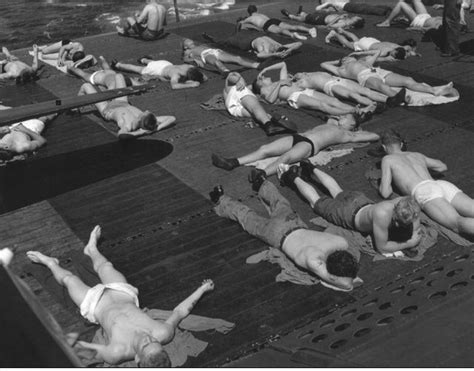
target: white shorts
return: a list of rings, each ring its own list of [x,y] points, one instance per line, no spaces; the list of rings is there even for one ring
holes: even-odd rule
[[[233,86],[229,91],[226,97],[225,102],[226,107],[228,111],[232,116],[237,117],[249,117],[244,113],[245,109],[241,103],[241,99],[246,96],[250,95],[255,97],[254,93],[246,87],[242,91],[237,90],[236,86]]]
[[[358,83],[362,86],[365,87],[367,80],[372,77],[376,78],[385,82],[385,80],[386,76],[387,76],[393,72],[389,71],[376,67],[377,68],[368,68],[362,71],[358,74],[357,79]]]
[[[94,80],[95,76],[99,73],[104,71],[98,70],[100,71],[96,71],[92,73],[89,79],[89,81],[92,85],[96,85],[95,81]]]
[[[21,124],[28,129],[36,133],[37,134],[41,134],[45,127],[45,126],[44,122],[38,119],[31,119],[27,120],[24,120],[26,121],[16,123],[10,126],[10,128],[13,128]]]
[[[213,56],[218,60],[219,60],[220,54],[222,51],[219,49],[205,49],[205,50],[201,52],[201,59],[203,63],[207,63],[206,61],[206,57],[209,56]]]
[[[315,90],[311,89],[304,89],[306,90],[294,92],[290,95],[287,100],[288,103],[292,108],[297,109],[299,108],[298,104],[298,100],[301,95],[304,95],[311,96],[314,94]]]
[[[333,87],[337,86],[350,87],[348,86],[348,82],[345,78],[334,77],[325,84],[323,88],[324,93],[329,96],[334,97],[333,88]]]
[[[424,26],[425,21],[431,18],[431,15],[426,13],[422,14],[418,14],[413,20],[410,25],[410,27],[423,28]]]
[[[142,75],[159,76],[161,77],[165,68],[174,65],[170,62],[165,60],[160,60],[158,61],[153,61],[148,63],[146,67],[144,67],[141,73]]]
[[[358,40],[359,41],[354,42],[354,50],[357,51],[368,51],[373,44],[381,42],[379,40],[371,37],[363,37]]]
[[[437,198],[443,198],[451,203],[451,202],[457,193],[462,192],[461,190],[451,183],[443,180],[426,180],[419,183],[414,187],[412,191],[412,195],[418,203],[422,206],[426,203]]]
[[[105,290],[108,289],[118,291],[127,294],[132,297],[134,301],[136,306],[139,307],[138,294],[138,289],[127,283],[120,283],[99,284],[89,289],[86,294],[80,306],[80,311],[82,316],[91,322],[97,324],[98,322],[95,316],[95,310]]]

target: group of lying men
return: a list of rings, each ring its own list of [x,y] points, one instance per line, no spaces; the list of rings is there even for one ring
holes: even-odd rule
[[[291,133],[238,158],[212,155],[212,164],[227,171],[268,157],[279,156],[262,170],[253,169],[249,176],[251,186],[268,208],[271,217],[262,217],[242,203],[231,198],[218,185],[210,194],[217,214],[239,222],[247,232],[282,250],[296,265],[318,276],[323,284],[337,290],[350,291],[357,281],[358,262],[348,248],[348,241],[343,237],[310,229],[267,177],[277,173],[282,185],[295,187],[318,215],[337,225],[372,237],[375,251],[388,254],[414,248],[420,243],[420,214],[422,210],[432,219],[458,233],[474,236],[474,201],[450,182],[433,179],[429,171],[442,172],[448,169],[444,163],[416,152],[405,152],[403,139],[392,130],[381,134],[353,130],[375,113],[407,103],[406,89],[440,96],[457,94],[451,84],[435,87],[375,66],[376,62],[401,60],[416,53],[416,44],[411,39],[398,44],[367,37],[359,38],[343,28],[363,26],[362,17],[325,12],[329,7],[362,13],[386,15],[392,10],[388,7],[353,3],[348,0],[324,1],[315,14],[305,14],[301,8],[295,16],[285,10],[281,12],[288,18],[331,28],[325,42],[337,41],[354,52],[339,60],[321,63],[324,72],[300,72],[291,76],[284,61],[269,66],[264,60],[273,57],[284,58],[300,47],[301,41],[282,44],[249,28],[303,40],[317,35],[316,29],[292,25],[259,13],[254,4],[248,7],[248,17],[238,21],[240,31],[222,41],[206,33],[202,36],[215,43],[253,52],[263,62],[257,62],[187,39],[183,41],[183,64],[175,65],[167,61],[143,57],[135,65],[114,60],[109,63],[100,56],[101,69],[91,74],[70,63],[85,58],[82,44],[67,40],[41,49],[42,54],[51,53],[59,65],[67,65],[69,73],[85,80],[78,94],[93,94],[102,89],[114,89],[143,83],[152,78],[169,81],[172,89],[195,88],[208,79],[197,67],[213,67],[226,76],[223,94],[228,113],[236,117],[251,117],[269,135]],[[96,351],[98,359],[113,365],[132,359],[142,366],[170,366],[170,361],[162,346],[173,339],[175,329],[204,293],[213,289],[213,281],[207,280],[187,299],[177,306],[166,322],[154,321],[138,308],[137,291],[96,248],[102,231],[96,226],[84,251],[103,283],[92,288],[87,286],[75,275],[59,266],[58,260],[36,251],[27,252],[30,259],[49,268],[59,284],[66,286],[73,300],[81,309],[81,314],[92,322],[100,324],[108,335],[108,344],[78,342],[82,347]],[[376,203],[361,192],[342,189],[334,178],[314,166],[308,159],[330,145],[343,143],[379,141],[387,154],[382,161],[381,196],[386,200]],[[131,105],[126,96],[95,104],[103,119],[115,121],[119,128],[118,137],[122,139],[147,134],[166,128],[176,120],[173,116],[156,116]],[[0,155],[34,151],[46,142],[40,134],[50,116],[28,121],[2,130]],[[148,0],[144,10],[117,28],[121,35],[153,40],[163,37],[166,9],[155,0]],[[327,123],[298,134],[290,123],[267,113],[259,98],[269,103],[284,102],[295,109],[303,108],[318,110],[328,115]],[[38,48],[34,46],[34,61],[31,67],[15,58],[4,48],[5,59],[0,78],[32,79],[38,69]],[[238,73],[229,71],[226,62],[261,70],[251,85]],[[310,184],[314,178],[329,192],[330,196],[322,195]],[[280,72],[277,82],[265,75],[270,71]],[[390,199],[394,185],[403,196]],[[141,78],[129,78],[118,71],[140,74]]]

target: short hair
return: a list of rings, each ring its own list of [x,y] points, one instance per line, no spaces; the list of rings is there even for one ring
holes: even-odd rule
[[[85,53],[82,51],[77,51],[72,54],[71,59],[74,62],[76,62],[84,58],[85,58]]]
[[[400,45],[404,46],[408,46],[413,47],[413,48],[417,46],[417,42],[412,38],[408,39],[407,39],[401,42]]]
[[[262,93],[261,92],[261,88],[259,84],[258,83],[258,78],[254,80],[251,86],[252,88],[253,93],[258,94]]]
[[[343,277],[347,277],[356,278],[359,268],[359,264],[355,259],[354,255],[345,250],[337,250],[328,255],[326,262],[326,266],[328,273],[336,276]]]
[[[403,141],[400,135],[396,130],[391,129],[382,133],[381,138],[381,143],[386,146],[397,144],[402,145]]]
[[[0,149],[0,161],[8,161],[12,159],[15,155],[15,153],[11,151],[4,149]]]
[[[201,83],[204,82],[204,74],[195,67],[191,67],[193,68],[188,69],[186,76],[186,80],[188,80],[197,81]]]
[[[402,47],[398,47],[394,50],[394,55],[392,56],[396,59],[400,60],[404,60],[406,57],[406,50]]]
[[[409,240],[412,236],[413,234],[413,225],[412,223],[407,226],[397,226],[393,224],[390,225],[388,229],[388,238],[390,241],[399,242],[405,242]]]
[[[171,366],[171,362],[169,357],[166,351],[164,349],[159,352],[147,352],[147,354],[140,360],[139,365],[141,367],[153,367],[170,368]]]
[[[352,25],[352,27],[357,29],[359,28],[363,28],[365,24],[365,19],[360,17],[354,17],[357,18],[355,22]]]
[[[36,80],[37,76],[36,71],[34,71],[29,69],[25,69],[20,72],[20,73],[16,78],[16,83],[19,84],[27,83]]]
[[[254,13],[255,12],[257,12],[257,8],[256,5],[252,4],[250,4],[247,9],[247,11],[250,15]]]
[[[409,196],[401,198],[395,205],[393,211],[392,220],[392,224],[396,227],[407,227],[410,225],[419,217],[421,210],[419,205],[413,197]]]
[[[147,130],[152,131],[156,129],[157,125],[157,121],[156,117],[153,113],[149,112],[145,112],[144,115],[141,116],[139,120],[139,126],[144,129]]]

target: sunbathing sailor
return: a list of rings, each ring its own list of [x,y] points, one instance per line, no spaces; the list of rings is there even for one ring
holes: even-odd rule
[[[128,17],[123,22],[123,26],[116,26],[117,31],[120,36],[136,37],[146,41],[156,40],[165,36],[164,29],[163,27],[166,25],[166,8],[156,0],[146,0],[147,3],[141,12],[137,12],[134,17]]]
[[[301,5],[296,15],[289,13],[289,10],[283,9],[281,13],[290,19],[318,26],[325,26],[331,28],[361,28],[365,25],[365,21],[362,17],[346,14],[342,14],[338,12],[332,13],[324,11],[317,11],[310,14],[304,12]]]
[[[351,13],[385,16],[392,11],[392,7],[385,5],[379,5],[369,4],[363,1],[359,2],[350,0],[319,0],[320,5],[316,6],[315,10],[320,11],[324,10],[328,11],[332,9],[336,11],[343,11]]]
[[[67,60],[75,63],[80,61],[86,57],[83,45],[79,42],[74,42],[68,39],[66,39],[59,42],[44,46],[38,47],[41,52],[41,58],[46,59],[57,60],[57,65],[60,67],[65,65]]]
[[[376,25],[378,27],[390,27],[391,23],[393,19],[401,14],[405,14],[409,18],[410,22],[410,27],[425,30],[433,29],[437,29],[441,27],[443,22],[441,17],[432,17],[428,12],[425,6],[421,0],[411,0],[413,7],[403,0],[399,0],[389,15],[386,20]]]
[[[58,259],[47,256],[38,251],[27,251],[27,257],[35,263],[43,264],[50,269],[56,281],[67,288],[71,298],[80,309],[82,316],[91,322],[100,325],[103,329],[108,339],[107,345],[78,341],[79,345],[87,349],[96,350],[97,358],[111,365],[117,365],[126,361],[134,359],[140,367],[171,367],[170,359],[162,346],[172,341],[177,327],[182,320],[188,316],[196,303],[207,292],[213,290],[214,286],[212,280],[204,280],[202,284],[196,291],[174,308],[170,317],[165,321],[153,320],[139,308],[138,289],[127,283],[126,278],[98,251],[97,244],[101,235],[101,228],[97,225],[91,233],[89,241],[83,252],[90,257],[92,262],[94,271],[98,274],[102,283],[90,288],[69,271],[60,267]]]
[[[17,83],[24,83],[32,81],[37,79],[38,65],[38,48],[35,44],[33,47],[33,61],[31,66],[30,66],[23,62],[9,52],[9,51],[6,47],[2,47],[2,53],[6,56],[6,60],[0,60],[0,80],[4,80],[15,79]]]

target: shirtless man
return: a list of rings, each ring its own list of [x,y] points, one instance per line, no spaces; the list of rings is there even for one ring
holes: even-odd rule
[[[38,48],[35,44],[33,47],[34,54],[33,57],[33,62],[31,66],[28,65],[20,60],[9,52],[9,51],[6,47],[2,47],[2,52],[6,58],[5,60],[0,60],[0,81],[5,80],[16,79],[16,83],[24,83],[32,81],[37,78],[38,64]]]
[[[236,64],[243,67],[257,69],[261,63],[256,62],[231,54],[220,49],[212,48],[204,44],[200,45],[196,45],[192,39],[185,39],[183,42],[183,61],[191,64],[195,64],[199,67],[204,68],[206,64],[208,64],[218,69],[222,74],[226,75],[231,71],[223,64],[226,63]]]
[[[252,187],[256,192],[269,211],[270,218],[262,217],[242,203],[235,200],[223,194],[222,187],[218,186],[210,193],[211,200],[215,203],[215,211],[217,215],[239,222],[245,231],[275,248],[280,249],[299,267],[320,277],[322,284],[333,289],[343,291],[349,291],[353,289],[355,283],[361,283],[360,279],[356,278],[359,267],[357,260],[352,253],[348,251],[348,243],[344,238],[327,233],[310,230],[304,222],[292,209],[287,199],[283,197],[272,183],[261,177]]]
[[[181,89],[199,87],[202,82],[207,81],[207,77],[194,66],[187,64],[174,65],[170,62],[165,60],[154,60],[144,57],[139,59],[139,62],[145,66],[139,66],[116,61],[112,61],[111,67],[116,70],[141,74],[146,79],[152,79],[156,78],[162,81],[169,81],[172,89],[176,90]]]
[[[45,127],[45,124],[55,118],[58,114],[53,114],[35,119],[31,119],[11,125],[10,127],[6,126],[0,127],[0,160],[5,161],[12,159],[15,155],[27,153],[31,153],[46,145],[47,141],[41,134]],[[10,109],[11,107],[0,105],[0,110]]]
[[[439,160],[434,159],[417,152],[402,152],[402,141],[399,134],[392,131],[383,134],[381,140],[384,149],[387,154],[382,160],[382,176],[379,190],[382,197],[387,198],[393,193],[392,182],[403,195],[412,195],[420,205],[422,210],[431,218],[440,224],[456,232],[472,238],[474,234],[474,200],[464,193],[452,183],[442,180],[434,180],[430,174],[430,170],[441,173],[447,170],[447,166]]]
[[[305,89],[292,81],[292,76],[288,75],[287,67],[285,62],[281,62],[265,68],[264,68],[257,77],[252,86],[253,91],[258,94],[269,103],[275,103],[278,101],[285,101],[292,107],[296,109],[303,108],[321,111],[332,116],[332,118],[340,123],[346,122],[359,124],[370,119],[376,108],[375,104],[362,108],[344,103],[337,99],[311,89]],[[273,82],[270,77],[265,77],[266,72],[280,70],[280,77],[279,81]]]
[[[166,24],[166,9],[163,5],[159,4],[158,0],[146,0],[147,5],[143,9],[141,13],[137,13],[134,17],[128,17],[125,21],[123,26],[116,26],[117,31],[120,36],[137,37],[146,41],[156,40],[164,36],[164,27]]]
[[[325,62],[321,63],[321,67],[334,75],[357,81],[361,85],[380,92],[390,97],[394,97],[395,104],[402,104],[405,100],[406,88],[416,91],[428,93],[437,96],[458,94],[452,83],[441,86],[433,87],[425,83],[418,83],[411,77],[400,75],[390,71],[375,67],[374,64],[379,57],[381,52],[380,50],[370,50],[366,52],[354,52],[340,60]],[[398,87],[402,88],[399,92],[392,87]]]
[[[287,186],[295,185],[299,192],[308,202],[315,213],[332,223],[347,229],[358,231],[364,235],[371,234],[376,251],[382,254],[391,254],[406,249],[415,247],[421,240],[420,227],[420,207],[412,197],[399,197],[392,200],[375,203],[362,192],[354,191],[344,191],[331,176],[316,168],[307,160],[300,164],[303,176],[297,166],[290,167],[284,163],[279,166],[279,173],[282,183]],[[314,174],[316,178],[329,192],[331,197],[324,195],[320,196],[314,187],[301,178],[309,178]]]
[[[413,7],[408,4],[403,0],[399,0],[387,18],[387,19],[380,23],[376,24],[377,27],[390,27],[391,22],[393,19],[401,14],[405,14],[411,22],[410,24],[410,28],[420,29],[422,30],[437,29],[442,26],[442,17],[432,17],[428,12],[425,6],[421,0],[411,0]]]
[[[422,56],[416,52],[416,41],[412,39],[407,39],[399,44],[383,41],[370,37],[365,37],[359,38],[354,34],[343,29],[340,28],[336,30],[331,30],[325,39],[325,43],[330,43],[334,39],[338,41],[344,47],[357,51],[380,50],[381,52],[377,60],[377,62],[403,60],[410,56]]]
[[[118,135],[118,139],[129,139],[140,136],[150,134],[156,131],[160,131],[174,123],[176,119],[174,116],[156,116],[152,113],[148,111],[144,112],[138,108],[131,105],[128,101],[128,96],[122,96],[109,101],[94,103],[102,117],[106,120],[115,121],[119,128]],[[126,84],[124,77],[120,74],[115,74],[115,83],[109,82],[110,89],[125,88]],[[94,94],[99,91],[90,83],[84,83],[80,89],[78,95]]]
[[[292,164],[315,155],[325,148],[335,144],[378,141],[379,137],[376,133],[361,131],[353,132],[354,126],[347,125],[339,126],[327,122],[326,124],[318,126],[301,134],[296,134],[278,139],[268,144],[263,145],[255,151],[238,158],[225,158],[212,153],[212,161],[214,166],[230,171],[237,167],[255,162],[269,157],[280,156],[262,171],[265,176],[269,176],[277,173],[278,165],[282,163]]]
[[[85,57],[84,49],[83,45],[79,42],[74,42],[70,40],[66,39],[59,42],[49,45],[41,47],[40,50],[42,54],[41,57],[44,59],[53,60],[57,60],[57,64],[59,67],[64,66],[66,61],[78,62]]]
[[[211,42],[228,47],[236,48],[243,51],[253,51],[259,59],[264,59],[274,57],[281,58],[285,58],[303,45],[301,42],[297,42],[286,44],[282,44],[267,36],[261,36],[257,31],[242,30],[227,38],[223,39],[219,39],[206,33],[201,34],[205,39]]]
[[[310,29],[303,26],[293,25],[274,18],[270,18],[264,14],[258,13],[256,5],[249,5],[247,10],[250,17],[238,21],[238,27],[243,30],[250,29],[284,35],[295,39],[306,40],[307,36],[302,36],[297,32],[304,32],[314,38],[317,36],[317,32],[315,28]]]
[[[108,345],[79,341],[78,344],[84,348],[96,351],[98,359],[111,365],[117,365],[126,361],[135,360],[140,367],[171,367],[170,359],[162,346],[172,341],[177,327],[182,320],[188,316],[196,303],[207,292],[213,290],[214,286],[212,280],[204,280],[201,286],[192,294],[175,308],[169,318],[165,321],[153,320],[139,308],[138,295],[138,289],[127,283],[125,277],[113,267],[112,263],[105,258],[98,250],[97,245],[101,235],[101,226],[96,226],[91,233],[89,241],[83,252],[90,257],[92,262],[94,271],[98,274],[102,283],[92,287],[87,286],[75,275],[59,266],[58,259],[47,256],[38,251],[28,251],[27,256],[32,262],[44,265],[50,269],[56,281],[67,288],[71,298],[81,311],[81,315],[92,323],[99,324],[105,332],[108,339]]]
[[[316,6],[315,10],[318,11],[327,10],[343,11],[351,13],[385,16],[392,11],[392,7],[385,5],[377,5],[369,4],[364,2],[360,2],[348,0],[319,0],[320,5]]]
[[[365,20],[361,17],[347,14],[333,13],[329,13],[325,11],[315,12],[311,14],[304,12],[301,5],[297,14],[291,14],[287,9],[282,9],[282,14],[292,20],[303,22],[314,25],[319,26],[325,26],[329,28],[361,28],[365,25]]]
[[[236,72],[232,72],[227,76],[223,93],[223,94],[227,111],[234,117],[247,117],[251,118],[263,129],[267,136],[271,136],[289,132],[294,132],[293,128],[287,126],[268,114],[260,103],[258,99],[247,86],[246,82],[240,74]]]

